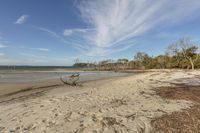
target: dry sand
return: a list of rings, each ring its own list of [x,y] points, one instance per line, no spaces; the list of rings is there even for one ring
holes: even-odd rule
[[[109,79],[89,82],[82,85],[82,87],[58,86],[47,88],[35,89],[38,91],[24,92],[4,97],[0,101],[0,132],[16,132],[53,133],[57,132],[60,133],[72,133],[76,132],[91,133],[115,133],[113,132],[148,133],[152,130],[150,121],[165,114],[169,114],[189,108],[195,104],[191,101],[181,100],[171,100],[162,98],[156,94],[155,89],[164,86],[169,86],[173,83],[200,84],[197,77],[200,75],[200,71],[162,70],[160,71],[143,73],[131,76],[114,79]]]

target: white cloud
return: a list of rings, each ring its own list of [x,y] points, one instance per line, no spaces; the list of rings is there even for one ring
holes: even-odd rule
[[[73,34],[73,30],[71,29],[65,29],[63,33],[64,36],[68,36],[72,34]]]
[[[0,56],[4,56],[5,54],[4,53],[0,53]]]
[[[58,38],[60,38],[60,36],[56,33],[46,28],[41,27],[37,26],[31,26],[37,29],[47,33],[53,37]]]
[[[27,15],[23,15],[19,17],[15,23],[16,24],[22,24],[26,22],[28,20],[29,16]]]
[[[51,50],[47,48],[33,48],[21,46],[13,47],[10,46],[10,48],[21,49],[31,50],[35,50],[45,52],[49,52]],[[0,47],[1,49],[1,44]],[[6,47],[6,46],[5,45],[5,47]]]
[[[174,1],[166,0],[83,0],[77,5],[80,12],[81,17],[86,24],[94,30],[85,32],[80,35],[79,36],[85,40],[78,44],[78,49],[80,49],[85,53],[91,55],[102,55],[111,53],[129,48],[127,45],[131,45],[131,40],[133,43],[138,39],[136,38],[144,35],[144,34],[149,32],[153,29],[155,29],[173,25],[177,24],[180,22],[192,19],[200,16],[197,12],[200,12],[200,4],[199,0],[178,0]],[[68,29],[64,31],[64,35],[69,36],[67,35],[75,34],[74,30]],[[126,44],[128,40],[129,44]]]
[[[1,43],[0,44],[0,48],[4,48],[7,47],[7,46]]]
[[[91,30],[89,29],[65,29],[63,33],[64,36],[69,36],[76,33],[85,33]]]
[[[48,52],[49,50],[50,49],[42,48],[38,48],[38,50]]]
[[[49,49],[45,48],[29,48],[33,50],[37,50],[45,52],[51,51]]]

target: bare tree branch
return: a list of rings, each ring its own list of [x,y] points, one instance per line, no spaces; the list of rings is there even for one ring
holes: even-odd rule
[[[79,73],[75,73],[69,76],[68,75],[68,79],[64,80],[61,75],[58,74],[60,73],[55,73],[58,75],[61,82],[67,85],[75,86],[80,85],[78,82],[80,78],[80,74]]]

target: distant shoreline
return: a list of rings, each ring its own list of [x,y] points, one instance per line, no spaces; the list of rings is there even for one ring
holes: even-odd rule
[[[47,88],[51,86],[57,85],[61,86],[63,85],[58,76],[51,71],[51,72],[47,71],[43,72],[39,71],[35,72],[32,72],[28,71],[30,72],[7,73],[3,74],[5,77],[0,77],[1,81],[0,82],[0,97],[1,97],[8,94],[13,93],[32,88],[31,90],[37,88]],[[99,80],[112,79],[114,78],[128,76],[133,74],[125,73],[105,72],[90,72],[78,71],[82,73],[80,77],[80,81],[78,82],[87,82]],[[75,71],[66,71],[64,72],[60,71],[56,71],[65,77],[65,76],[69,76],[71,72],[73,73]],[[47,77],[48,75],[50,78]],[[53,76],[55,77],[50,77]],[[45,79],[46,76],[47,78]],[[0,75],[1,76],[1,72]]]

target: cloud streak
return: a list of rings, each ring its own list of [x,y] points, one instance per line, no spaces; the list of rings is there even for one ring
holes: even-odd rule
[[[20,49],[34,50],[44,52],[49,52],[50,50],[51,49],[45,48],[33,48],[21,46],[16,47],[10,46],[9,47],[9,48]],[[1,49],[1,45],[0,43],[0,47]],[[8,47],[6,46],[4,46],[4,47]],[[3,46],[2,46],[2,47],[3,47]]]
[[[64,36],[69,36],[75,34],[82,33],[86,33],[92,30],[93,29],[81,29],[75,28],[77,29],[65,29],[63,33]]]
[[[35,55],[34,54],[24,53],[18,53],[23,56],[27,56],[33,58],[44,59],[45,58],[46,59],[48,57]]]
[[[124,50],[130,48],[131,44],[131,41],[134,46],[137,42],[137,38],[158,28],[175,25],[186,20],[190,20],[200,15],[196,13],[200,11],[200,4],[199,0],[178,0],[174,1],[164,0],[83,0],[76,5],[80,11],[80,15],[83,20],[92,30],[83,30],[86,32],[76,32],[76,30],[71,30],[69,29],[64,31],[64,35],[69,36],[72,34],[75,34],[80,37],[83,41],[78,45],[80,50],[89,55],[103,55]],[[129,44],[126,43],[129,42]]]
[[[4,53],[0,53],[0,56],[4,56],[5,54]]]
[[[69,38],[66,39],[65,37],[68,36],[66,37],[70,37],[73,33],[73,35],[77,36],[77,33],[81,33],[81,34],[78,35],[82,35],[82,33],[88,33],[87,32],[92,30],[90,29],[66,29],[64,30],[62,35],[59,34],[49,29],[43,27],[32,25],[32,27],[46,33],[51,37],[58,40],[59,41],[66,44],[71,45],[74,47],[78,48],[82,46],[83,45],[79,45],[80,42],[81,44],[81,39],[80,41],[81,37],[80,36],[75,39]]]
[[[31,48],[29,49],[36,50],[37,50],[45,52],[49,52],[50,50],[46,48]]]
[[[46,28],[41,27],[37,26],[32,26],[32,27],[44,32],[48,33],[49,35],[55,38],[60,39],[60,36],[56,33]]]
[[[7,47],[7,46],[1,43],[0,44],[0,48],[4,48]]]
[[[16,21],[15,24],[24,24],[26,21],[27,23],[27,21],[29,17],[29,15],[24,15],[20,16]]]
[[[46,33],[50,36],[62,42],[66,42],[67,41],[63,39],[62,36],[61,36],[55,32],[49,29],[43,27],[32,25],[32,27]]]

